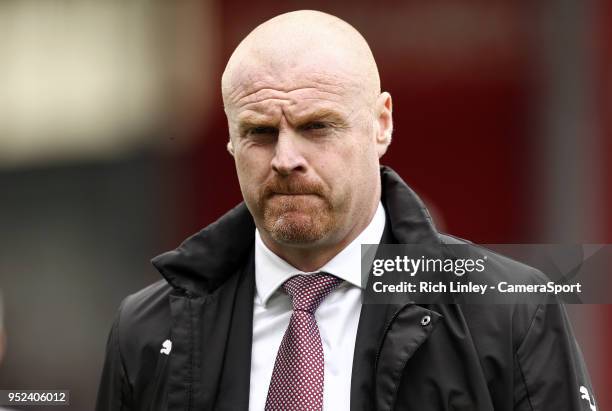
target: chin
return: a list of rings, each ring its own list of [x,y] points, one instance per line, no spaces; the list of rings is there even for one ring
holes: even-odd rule
[[[311,245],[324,239],[331,230],[330,224],[325,224],[322,222],[315,222],[312,218],[305,216],[283,216],[268,222],[271,224],[265,224],[268,232],[275,241],[282,244],[293,245]]]

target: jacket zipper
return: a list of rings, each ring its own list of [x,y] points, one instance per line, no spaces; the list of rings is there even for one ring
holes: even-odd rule
[[[375,359],[375,366],[374,368],[375,374],[378,367],[379,358],[381,353],[382,345],[391,326],[394,321],[399,314],[406,306],[404,305],[397,310],[386,325],[381,339],[378,347]]]

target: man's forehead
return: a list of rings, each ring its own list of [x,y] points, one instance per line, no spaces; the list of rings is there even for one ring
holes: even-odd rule
[[[287,92],[295,90],[311,88],[330,93],[342,94],[359,87],[359,73],[354,72],[340,60],[321,55],[316,58],[297,58],[292,60],[284,59],[269,59],[247,58],[234,70],[227,75],[225,92],[227,100],[235,102],[258,93],[265,89]]]
[[[358,82],[341,73],[326,72],[314,69],[307,69],[296,72],[289,71],[272,73],[260,70],[256,72],[244,72],[235,78],[228,94],[226,104],[240,107],[270,99],[282,99],[298,101],[302,99],[325,99],[336,100],[349,96],[358,89]]]

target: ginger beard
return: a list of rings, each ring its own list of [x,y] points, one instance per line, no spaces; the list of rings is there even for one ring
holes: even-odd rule
[[[308,182],[294,178],[278,178],[263,186],[257,201],[257,207],[262,213],[262,220],[263,228],[277,243],[292,244],[310,244],[324,238],[336,228],[338,220],[336,216],[338,210],[321,184]]]

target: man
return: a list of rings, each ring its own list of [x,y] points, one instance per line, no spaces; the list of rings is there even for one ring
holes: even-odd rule
[[[523,305],[363,304],[360,268],[360,243],[456,243],[460,241],[436,231],[424,206],[395,172],[378,164],[392,140],[392,96],[381,91],[376,63],[366,42],[354,28],[334,16],[314,11],[300,11],[280,15],[259,26],[244,39],[230,58],[222,78],[222,91],[229,127],[228,151],[233,155],[244,202],[176,248],[152,260],[165,279],[125,299],[110,333],[97,410],[464,410],[589,410],[592,404],[582,399],[578,388],[592,390],[562,305]],[[536,279],[535,270],[490,252],[489,259],[502,273]]]

